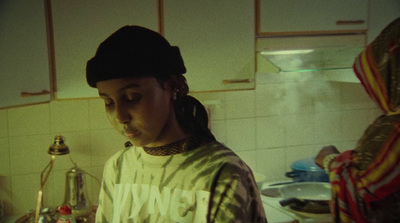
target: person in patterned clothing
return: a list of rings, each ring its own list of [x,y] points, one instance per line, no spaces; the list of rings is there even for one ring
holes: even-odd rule
[[[316,157],[316,164],[328,171],[333,192],[331,207],[335,222],[355,222],[359,223],[370,222],[383,223],[400,222],[400,56],[399,52],[400,36],[400,17],[389,24],[358,56],[355,60],[353,67],[356,75],[369,95],[379,106],[384,113],[375,120],[365,131],[354,150],[350,150],[340,153],[335,146],[324,147]]]
[[[189,89],[184,76],[186,69],[178,47],[170,45],[166,39],[159,34],[146,28],[137,26],[124,26],[115,32],[99,45],[94,57],[87,62],[86,74],[88,85],[98,89],[100,97],[104,100],[107,117],[114,128],[129,139],[124,148],[111,157],[105,164],[96,218],[96,222],[225,222],[262,223],[267,221],[258,189],[251,170],[234,152],[216,140],[208,127],[208,117],[205,108],[198,100],[188,95]]]

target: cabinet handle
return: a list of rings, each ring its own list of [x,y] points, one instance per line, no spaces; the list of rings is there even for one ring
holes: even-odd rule
[[[222,80],[223,84],[227,84],[242,83],[250,83],[254,80],[252,79],[231,79],[227,80],[223,80],[223,82]]]
[[[338,20],[337,22],[336,20],[336,25],[358,25],[363,24],[366,22],[363,20]]]
[[[21,92],[21,97],[28,97],[37,96],[50,94],[51,93],[47,90],[43,90],[40,92]]]

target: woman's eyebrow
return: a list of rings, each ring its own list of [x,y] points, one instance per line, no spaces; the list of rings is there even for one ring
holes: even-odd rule
[[[138,88],[142,86],[141,85],[136,83],[132,84],[130,84],[123,87],[119,89],[118,88],[118,92],[122,92],[128,89],[134,88]],[[100,92],[99,91],[99,96],[108,97],[109,97],[108,94]]]
[[[124,91],[131,88],[137,88],[141,87],[141,85],[137,83],[133,83],[135,84],[130,84],[121,88],[118,90],[119,92]]]

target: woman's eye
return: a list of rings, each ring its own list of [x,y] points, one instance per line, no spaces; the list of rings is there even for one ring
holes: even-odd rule
[[[104,100],[105,106],[108,107],[113,105],[115,103],[111,100]]]
[[[128,101],[131,102],[136,102],[141,101],[139,100],[143,97],[140,95],[128,95],[127,98]]]

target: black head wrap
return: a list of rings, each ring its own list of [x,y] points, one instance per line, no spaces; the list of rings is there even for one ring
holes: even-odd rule
[[[182,74],[186,73],[186,69],[178,47],[170,45],[167,40],[158,33],[143,27],[137,26],[124,26],[108,37],[105,41],[100,44],[94,57],[87,62],[86,75],[88,84],[92,87],[96,87],[96,82],[112,79],[131,77],[142,77],[146,76],[155,77],[164,77],[172,75]]]

